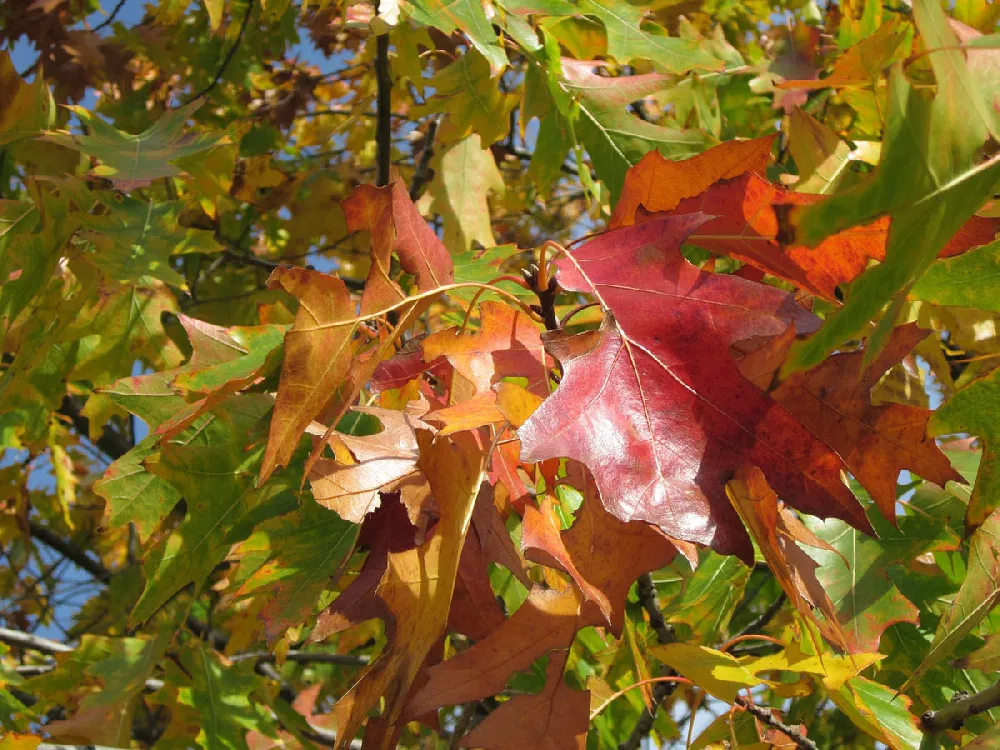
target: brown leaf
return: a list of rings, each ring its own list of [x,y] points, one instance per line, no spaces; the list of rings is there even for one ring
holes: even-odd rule
[[[590,692],[570,689],[563,679],[563,673],[569,650],[552,654],[546,673],[546,685],[542,692],[535,695],[519,695],[503,704],[460,741],[459,746],[481,748],[485,750],[521,750],[528,747],[549,750],[584,750],[589,726]]]
[[[522,529],[522,547],[528,559],[563,570],[571,576],[585,597],[596,605],[614,634],[621,636],[624,619],[624,609],[629,589],[636,579],[644,573],[661,568],[670,563],[678,550],[657,527],[641,522],[624,522],[607,512],[601,503],[593,478],[587,472],[584,488],[584,500],[574,524],[569,530],[561,532],[548,495],[541,498],[541,508],[537,509],[530,503],[526,505]]]
[[[425,480],[417,469],[419,451],[416,429],[432,429],[418,417],[426,408],[412,406],[420,402],[413,402],[405,412],[375,407],[360,407],[354,410],[377,417],[384,428],[374,435],[358,436],[334,433],[330,439],[348,450],[356,463],[345,463],[339,460],[320,458],[313,465],[309,477],[315,499],[322,505],[336,512],[345,520],[358,523],[379,505],[380,492],[400,491],[412,523],[419,527],[421,515],[430,515],[433,509]]]
[[[527,668],[539,657],[553,649],[568,647],[579,628],[592,623],[581,612],[582,598],[574,585],[561,590],[544,589],[536,586],[522,605],[504,625],[466,651],[428,670],[428,683],[406,703],[405,716],[417,716],[445,705],[456,705],[494,695],[503,690],[509,675]]]
[[[927,424],[933,412],[921,407],[892,403],[875,406],[870,403],[870,390],[890,367],[896,364],[929,333],[913,324],[895,328],[885,347],[873,363],[862,373],[863,351],[832,355],[817,368],[790,376],[771,395],[813,433],[838,452],[851,472],[870,494],[886,519],[895,520],[896,489],[897,477],[906,468],[943,487],[948,481],[965,482],[927,432]]]

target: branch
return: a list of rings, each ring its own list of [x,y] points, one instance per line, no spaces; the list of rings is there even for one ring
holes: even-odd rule
[[[434,150],[434,142],[440,119],[439,115],[431,119],[425,136],[420,158],[412,178],[409,193],[410,199],[416,201],[425,182]]]
[[[815,742],[802,734],[799,727],[792,727],[784,723],[776,717],[771,709],[759,706],[742,696],[737,696],[736,703],[763,723],[781,732],[787,736],[802,750],[820,750]]]
[[[736,638],[746,635],[756,633],[763,629],[778,613],[787,599],[787,594],[783,591],[776,599],[761,615],[746,626],[733,637]]]
[[[388,34],[381,34],[376,37],[376,58],[375,65],[377,85],[376,133],[377,155],[377,186],[388,186],[391,158],[391,81],[389,63],[389,39]]]
[[[238,32],[237,38],[229,50],[215,74],[211,82],[205,87],[193,96],[184,104],[188,104],[210,93],[219,83],[241,44],[253,10],[254,0],[248,0],[247,7]]]
[[[129,451],[132,447],[131,441],[126,437],[110,427],[105,426],[102,435],[94,444],[113,460],[119,458]],[[85,437],[89,437],[89,419],[82,414],[82,409],[73,397],[66,395],[59,409],[59,413],[69,418],[76,432]]]
[[[637,750],[652,729],[659,706],[675,691],[678,682],[657,682],[652,691],[652,710],[643,710],[629,737],[619,745],[619,750]],[[639,577],[637,589],[640,602],[649,617],[650,623],[660,644],[665,645],[674,642],[673,628],[664,621],[656,590],[650,574],[646,573]],[[668,667],[660,669],[660,676],[679,676],[676,671]]]
[[[1000,707],[1000,681],[982,691],[971,696],[955,700],[943,708],[936,711],[927,711],[921,717],[921,724],[925,733],[932,734],[947,730],[955,730],[961,728],[968,718],[996,707]]]
[[[73,647],[56,641],[21,631],[5,628],[0,628],[0,642],[10,645],[37,651],[48,654],[65,653],[74,651]]]
[[[112,572],[99,561],[92,558],[81,548],[69,540],[63,538],[45,526],[29,518],[29,529],[31,536],[64,556],[80,568],[89,573],[99,581],[106,582],[111,578]]]
[[[362,655],[348,655],[291,650],[286,654],[285,661],[304,664],[309,663],[321,663],[356,667],[367,666],[370,662],[370,657]],[[247,660],[256,659],[268,663],[276,662],[276,655],[266,651],[252,651],[233,655],[229,657],[233,663]]]
[[[115,19],[127,0],[119,0],[107,18],[92,30],[93,33],[96,33],[111,25]]]

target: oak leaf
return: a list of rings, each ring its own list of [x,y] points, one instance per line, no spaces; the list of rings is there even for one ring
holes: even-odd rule
[[[714,218],[702,225],[688,240],[715,253],[740,259],[763,271],[785,279],[821,297],[835,301],[837,287],[858,277],[872,260],[884,261],[890,223],[887,217],[831,235],[814,248],[784,242],[783,213],[791,207],[815,205],[824,196],[793,192],[767,181],[762,175],[762,160],[751,148],[760,141],[727,142],[701,155],[683,161],[669,161],[658,155],[649,155],[629,173],[625,190],[612,219],[611,226],[624,226],[650,219],[653,213],[687,214],[702,211]],[[972,217],[940,252],[944,258],[991,241],[1000,227],[996,220]],[[734,144],[749,144],[738,150]],[[679,183],[688,189],[677,189]]]
[[[601,503],[593,478],[588,474],[583,488],[584,501],[571,528],[561,533],[549,496],[542,497],[540,509],[530,503],[526,505],[522,529],[522,547],[527,558],[565,571],[571,576],[585,597],[599,608],[604,619],[616,635],[621,635],[624,618],[624,608],[630,587],[641,574],[664,567],[676,557],[677,549],[657,527],[639,521],[623,522],[608,512]]]
[[[445,705],[455,705],[493,695],[503,690],[509,676],[515,672],[526,669],[539,657],[551,650],[568,647],[579,628],[592,623],[581,611],[582,597],[573,585],[560,590],[536,587],[531,590],[527,599],[503,626],[472,647],[428,670],[429,681],[408,701],[405,712],[406,716],[418,716]]]
[[[347,747],[370,709],[384,699],[384,707],[379,721],[367,728],[366,744],[381,748],[391,747],[409,690],[431,649],[444,633],[447,624],[459,563],[483,474],[483,451],[471,433],[431,442],[427,433],[422,433],[420,467],[428,478],[442,514],[432,536],[418,548],[388,555],[387,569],[378,588],[378,605],[386,622],[388,646],[336,705],[333,714],[337,729],[337,747]]]
[[[419,448],[416,433],[418,429],[432,429],[419,418],[426,409],[426,402],[412,402],[406,410],[400,411],[375,407],[358,407],[353,411],[377,417],[383,429],[373,435],[357,436],[334,432],[328,439],[340,449],[338,459],[319,458],[313,465],[309,477],[314,496],[320,504],[336,512],[346,520],[358,523],[379,505],[381,493],[400,492],[413,524],[419,526],[420,515],[429,515],[432,501],[426,486],[426,480],[418,470]],[[321,427],[317,430],[321,436],[326,430]]]
[[[840,517],[865,530],[871,529],[863,510],[840,479],[841,458],[739,373],[728,349],[732,344],[752,338],[776,336],[794,324],[797,330],[816,329],[816,320],[785,293],[763,284],[701,272],[681,256],[678,246],[707,218],[698,215],[672,217],[609,232],[589,242],[558,262],[560,284],[567,290],[594,293],[607,313],[602,329],[575,336],[549,336],[550,351],[564,366],[562,385],[519,430],[523,458],[532,462],[561,455],[581,461],[593,472],[606,508],[623,521],[643,520],[657,525],[673,538],[710,545],[717,551],[752,559],[752,546],[725,495],[724,486],[732,472],[746,460],[761,467],[771,484],[794,506],[822,517]]]
[[[590,692],[570,689],[563,679],[563,672],[568,656],[568,650],[552,655],[547,668],[545,688],[536,695],[520,695],[503,704],[461,740],[460,747],[473,747],[488,750],[519,750],[527,747],[544,748],[548,750],[584,750],[589,726]]]

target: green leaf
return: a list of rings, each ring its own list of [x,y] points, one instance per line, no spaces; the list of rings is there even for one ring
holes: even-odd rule
[[[969,504],[966,519],[967,528],[971,531],[980,525],[1000,507],[1000,468],[997,451],[1000,446],[1000,425],[994,417],[1000,401],[1000,367],[971,383],[957,392],[944,404],[935,411],[929,423],[928,430],[932,434],[966,433],[980,437],[984,446],[975,485]]]
[[[700,563],[687,582],[681,593],[664,608],[664,616],[669,622],[686,624],[691,627],[694,635],[692,640],[702,643],[709,643],[728,626],[733,607],[741,598],[751,571],[735,556],[723,556],[709,551],[702,553]]]
[[[195,640],[191,640],[179,657],[190,677],[190,686],[179,688],[179,703],[195,708],[201,720],[198,745],[209,750],[242,750],[248,746],[244,738],[247,730],[260,730],[265,723],[261,710],[251,701],[251,693],[262,687],[258,678],[241,672],[241,667],[224,664],[220,656]]]
[[[296,512],[261,524],[247,540],[239,544],[230,556],[241,561],[233,595],[238,598],[250,597],[264,598],[267,602],[260,614],[264,624],[264,634],[272,644],[287,628],[299,625],[311,615],[318,599],[353,550],[359,527],[342,519],[335,513],[320,506],[314,501],[306,500]]]
[[[955,257],[934,261],[913,287],[911,294],[916,298],[939,305],[968,307],[1000,313],[1000,241],[965,252]]]
[[[836,552],[821,548],[805,546],[805,550],[819,565],[816,570],[817,577],[836,608],[839,622],[854,652],[877,652],[880,638],[885,628],[896,622],[917,622],[919,613],[915,606],[905,598],[887,575],[887,567],[889,563],[912,558],[924,550],[921,540],[902,537],[903,544],[911,547],[897,558],[887,553],[878,541],[839,520],[820,521],[810,517],[806,525],[821,539],[829,543]]]
[[[707,70],[721,70],[725,64],[694,40],[669,37],[663,28],[644,19],[647,7],[609,0],[579,0],[578,12],[596,17],[604,24],[607,35],[607,53],[621,63],[627,63],[636,59],[646,59],[666,71],[680,74],[694,69]]]
[[[259,490],[254,487],[254,477],[263,453],[262,419],[272,407],[272,398],[262,393],[230,398],[212,413],[203,416],[177,437],[165,442],[159,454],[146,459],[146,468],[178,489],[186,500],[187,514],[175,531],[149,553],[143,563],[146,587],[131,616],[134,622],[144,622],[176,592],[191,583],[198,590],[217,564],[224,559],[231,546],[250,533],[254,520],[253,511],[260,509],[270,500],[294,502],[293,486],[275,480]],[[248,449],[256,429],[258,442]]]
[[[455,283],[473,282],[486,284],[499,276],[514,270],[514,262],[522,251],[516,245],[499,245],[494,247],[473,249],[453,255]],[[499,287],[510,293],[523,298],[533,297],[533,293],[520,285],[505,280],[497,283]],[[461,288],[450,291],[448,295],[453,299],[469,303],[479,290],[470,288]],[[494,292],[486,292],[480,296],[480,300],[501,299]],[[505,269],[510,264],[510,270]]]
[[[419,23],[435,27],[449,35],[457,30],[467,35],[475,48],[483,55],[489,64],[491,76],[500,73],[509,63],[501,41],[494,30],[479,0],[411,0],[411,18]]]
[[[515,96],[503,92],[496,81],[491,79],[488,61],[478,51],[470,50],[438,73],[428,83],[437,92],[425,104],[413,109],[414,114],[447,113],[449,117],[449,127],[454,127],[454,137],[464,138],[474,133],[478,133],[482,144],[489,145],[505,136],[509,128],[509,113],[518,101]]]
[[[838,691],[830,694],[830,698],[855,724],[876,739],[884,743],[894,750],[918,750],[924,734],[918,729],[917,718],[908,710],[911,702],[906,696],[897,695],[893,690],[866,678],[858,677],[851,680]]]
[[[947,657],[956,647],[991,611],[1000,601],[1000,511],[996,511],[971,535],[966,576],[948,611],[940,621],[928,653],[901,690],[919,680],[928,669]]]
[[[473,134],[454,144],[435,157],[435,177],[429,189],[434,199],[432,209],[441,215],[444,225],[444,243],[452,253],[469,251],[475,242],[484,247],[492,247],[496,244],[493,236],[488,200],[489,193],[504,194],[505,185],[491,151],[482,147],[479,134]]]
[[[158,179],[182,174],[182,170],[172,162],[204,152],[223,141],[223,135],[183,133],[185,121],[202,105],[199,100],[167,113],[146,130],[137,135],[128,134],[114,128],[82,107],[72,107],[73,111],[88,125],[89,133],[85,135],[57,132],[48,133],[44,139],[74,149],[100,160],[101,165],[91,171],[93,175],[110,179],[119,189],[126,191],[145,186]]]
[[[85,214],[80,216],[81,235],[92,242],[96,251],[93,257],[94,262],[109,278],[122,282],[136,282],[145,277],[151,277],[186,290],[186,281],[170,264],[171,256],[191,252],[215,253],[221,249],[209,231],[184,229],[177,224],[181,207],[175,202],[158,202],[151,199],[141,200],[125,196],[115,202],[109,201],[105,204],[108,210],[103,215]]]
[[[980,149],[994,127],[993,119],[974,104],[981,101],[963,55],[946,23],[940,5],[934,0],[920,0],[914,4],[915,18],[928,46],[942,49],[929,56],[938,84],[934,93],[912,86],[898,64],[891,74],[882,159],[874,176],[868,181],[793,215],[798,241],[813,247],[826,236],[889,213],[892,218],[884,262],[863,274],[851,286],[844,307],[828,316],[825,325],[809,339],[792,347],[785,371],[815,367],[831,351],[865,332],[869,320],[884,319],[867,349],[866,362],[873,358],[893,324],[904,293],[922,274],[953,235],[992,193],[1000,175],[1000,156],[979,162]],[[888,312],[883,314],[883,307],[893,302]]]
[[[93,485],[94,492],[105,499],[107,506],[105,515],[108,523],[116,527],[133,522],[141,540],[147,538],[181,498],[180,492],[168,482],[146,470],[143,462],[154,454],[158,441],[156,435],[150,435],[111,465],[100,480]]]
[[[0,99],[5,103],[0,112],[0,146],[37,135],[52,126],[55,109],[54,102],[48,88],[39,74],[31,84],[27,83],[18,75],[11,59],[9,50],[2,50],[0,54]]]

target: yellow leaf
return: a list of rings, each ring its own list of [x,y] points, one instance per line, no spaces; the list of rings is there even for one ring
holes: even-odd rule
[[[204,0],[209,17],[210,23],[210,27],[213,32],[217,31],[221,26],[224,8],[224,0]]]
[[[652,649],[653,656],[674,669],[713,696],[729,703],[735,702],[739,690],[752,687],[766,681],[757,677],[738,660],[729,654],[702,646],[680,643],[673,643]]]

